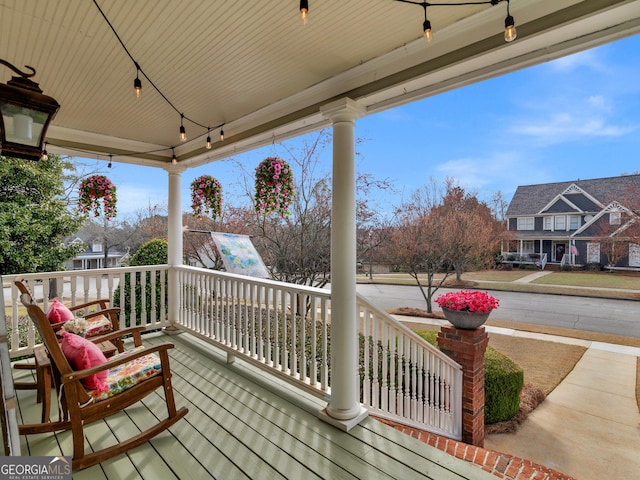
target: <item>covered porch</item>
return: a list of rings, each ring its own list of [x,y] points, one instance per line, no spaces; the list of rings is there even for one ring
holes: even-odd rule
[[[62,108],[48,132],[49,152],[158,167],[168,172],[169,264],[156,267],[166,279],[166,304],[142,305],[154,313],[148,327],[190,332],[175,339],[177,344],[192,336],[214,344],[230,362],[237,355],[248,370],[269,368],[271,382],[287,384],[278,394],[249,383],[238,387],[241,376],[212,380],[211,359],[199,358],[202,372],[179,368],[184,400],[196,398],[219,381],[229,387],[218,395],[232,394],[233,409],[205,403],[215,414],[194,409],[201,421],[217,424],[193,445],[182,432],[177,440],[158,437],[129,469],[163,467],[176,472],[183,457],[203,468],[211,452],[222,461],[204,467],[208,472],[220,466],[219,478],[230,478],[239,466],[272,472],[277,479],[290,463],[293,472],[302,472],[311,446],[310,457],[330,471],[311,468],[317,476],[330,478],[334,468],[357,477],[394,477],[396,470],[378,471],[380,458],[397,467],[397,478],[416,478],[409,464],[424,465],[426,470],[452,464],[450,473],[438,469],[431,478],[481,478],[482,474],[435,452],[427,459],[412,447],[427,448],[367,419],[363,405],[433,422],[454,433],[459,424],[449,417],[458,409],[457,396],[452,394],[456,367],[443,361],[441,369],[454,371],[446,382],[438,380],[436,405],[419,405],[423,398],[404,390],[415,374],[386,361],[413,355],[432,361],[425,347],[355,294],[355,123],[360,117],[640,32],[640,0],[544,0],[512,1],[510,14],[517,18],[518,41],[505,45],[503,33],[506,2],[433,11],[432,20],[440,32],[428,48],[423,41],[421,10],[393,1],[311,2],[312,23],[304,28],[297,19],[297,5],[287,2],[257,2],[250,13],[231,2],[170,2],[160,9],[156,2],[81,2],[27,0],[0,6],[1,31],[7,33],[5,55],[15,65],[33,64],[44,92],[57,99]],[[242,152],[328,126],[333,129],[333,206],[331,250],[332,292],[242,279],[182,266],[182,175],[189,170]],[[286,338],[299,338],[300,330],[272,330],[278,337],[264,343],[235,312],[252,301],[261,306],[268,297],[270,310],[296,315],[296,298],[313,298],[311,313],[334,333],[330,353],[325,342],[310,363]],[[383,361],[368,362],[376,348],[359,350],[359,335],[382,342]],[[109,297],[131,270],[109,269],[104,271]],[[25,345],[17,336],[10,349],[14,356],[29,352],[35,344],[35,333],[27,328]],[[133,424],[127,416],[107,428],[97,427],[95,442]],[[91,279],[83,274],[68,283],[74,295],[89,295]],[[143,80],[145,103],[136,102],[129,88],[139,74]],[[210,442],[232,417],[239,431]],[[216,315],[207,314],[222,304],[208,301],[217,295],[234,307]],[[177,365],[193,354],[191,346],[174,350]],[[255,427],[266,419],[279,419],[261,436]],[[178,141],[178,126],[184,121],[190,141]],[[341,426],[338,430],[317,420],[317,410],[326,411],[325,421]],[[196,424],[190,419],[175,428],[174,436]],[[233,460],[222,460],[230,444],[237,446]],[[48,277],[38,298],[48,299]],[[172,449],[172,445],[188,445],[189,454]],[[221,134],[208,149],[204,138]],[[241,399],[246,398],[261,411],[245,407]],[[50,272],[64,283],[65,272]],[[57,437],[41,440],[57,446]],[[17,314],[13,312],[11,322],[17,328]],[[2,372],[9,371],[5,354]],[[104,279],[94,278],[96,290]],[[296,397],[290,405],[281,398]]]
[[[169,341],[176,345],[170,352],[176,403],[190,408],[187,417],[148,443],[99,465],[74,473],[74,479],[116,479],[130,478],[153,479],[211,478],[230,479],[357,479],[468,479],[495,478],[478,467],[438,450],[371,418],[366,419],[347,433],[320,420],[317,413],[325,405],[321,399],[243,362],[229,364],[224,351],[207,344],[186,333],[171,336],[158,332],[144,337],[145,345]],[[153,422],[155,415],[162,415],[164,404],[161,397],[157,395],[104,421],[96,422],[86,429],[86,449],[90,451],[113,443],[120,435],[129,437]],[[71,448],[70,431],[55,434],[20,436],[22,455],[69,455]],[[35,402],[35,391],[18,391],[18,412],[21,424],[40,420],[40,405]],[[15,380],[23,380],[28,371],[16,370]]]

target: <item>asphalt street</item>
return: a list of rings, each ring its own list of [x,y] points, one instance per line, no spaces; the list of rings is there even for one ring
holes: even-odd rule
[[[640,302],[636,301],[560,295],[497,291],[488,291],[500,301],[500,307],[491,313],[491,319],[561,327],[571,329],[635,337],[640,338]],[[357,292],[381,309],[393,309],[403,307],[417,308],[426,310],[426,303],[417,286],[408,286],[373,284],[357,284]],[[435,296],[451,289],[439,289]],[[440,309],[434,301],[433,306],[434,310]]]

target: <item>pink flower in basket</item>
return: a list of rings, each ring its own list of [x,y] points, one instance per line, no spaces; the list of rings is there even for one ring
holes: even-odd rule
[[[435,301],[441,308],[446,309],[476,313],[488,313],[499,306],[499,300],[491,296],[487,292],[468,290],[461,290],[459,291],[446,293],[438,296]]]

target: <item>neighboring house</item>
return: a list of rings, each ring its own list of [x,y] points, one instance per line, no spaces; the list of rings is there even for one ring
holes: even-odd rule
[[[640,222],[637,214],[640,203],[640,175],[626,175],[616,177],[523,186],[518,187],[507,210],[508,241],[503,244],[502,259],[504,263],[531,263],[543,268],[547,263],[584,265],[589,264],[611,265],[624,268],[640,268],[640,247],[638,243]]]
[[[98,269],[102,268],[117,267],[129,258],[129,252],[121,252],[114,249],[109,249],[106,265],[102,242],[94,240],[84,241],[78,236],[68,242],[68,244],[73,244],[82,243],[87,245],[86,249],[71,260],[67,261],[64,266],[68,270]]]

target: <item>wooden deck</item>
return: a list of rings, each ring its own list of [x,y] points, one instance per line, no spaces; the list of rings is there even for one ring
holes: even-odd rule
[[[318,412],[326,405],[322,401],[277,379],[269,377],[241,360],[228,366],[224,354],[187,334],[171,336],[158,333],[144,336],[145,344],[152,344],[169,341],[177,347],[170,351],[177,406],[187,405],[190,411],[183,420],[148,443],[116,458],[73,474],[76,479],[205,479],[368,479],[491,479],[495,477],[476,466],[458,459],[370,418],[346,433],[318,419]],[[87,450],[112,443],[121,435],[130,436],[154,422],[155,416],[163,415],[164,401],[157,393],[138,405],[85,428]],[[71,455],[71,438],[69,432],[21,437],[22,455]],[[18,391],[20,423],[39,422],[40,410],[34,391]],[[27,370],[14,370],[14,379],[23,380],[31,373]],[[57,415],[54,404],[52,416]]]

